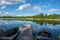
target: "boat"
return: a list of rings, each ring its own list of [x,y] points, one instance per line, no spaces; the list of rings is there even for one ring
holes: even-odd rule
[[[2,34],[1,33],[0,40],[12,40],[18,35],[19,31],[19,27],[14,27],[16,28],[13,28],[7,31]]]
[[[51,39],[51,34],[46,30],[42,30],[44,31],[39,32],[37,38],[37,40],[46,40],[44,39],[49,40]]]
[[[6,28],[5,27],[0,25],[0,35],[6,31]]]

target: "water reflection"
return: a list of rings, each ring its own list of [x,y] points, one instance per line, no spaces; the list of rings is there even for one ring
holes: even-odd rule
[[[32,21],[24,20],[25,21],[19,20],[0,20],[0,27],[4,26],[3,27],[7,30],[10,30],[11,28],[18,27],[22,27],[27,23],[28,23],[32,26],[31,27],[34,37],[36,37],[40,31],[41,32],[43,30],[47,30],[50,34],[51,32],[52,38],[52,40],[56,40],[55,39],[58,33],[59,35],[60,33],[60,21],[52,21],[40,20],[30,20]]]
[[[43,25],[50,24],[54,24],[52,25],[60,24],[60,21],[56,20],[58,21],[53,21],[49,20],[51,21],[47,20],[32,20],[32,22],[42,25],[45,24]]]

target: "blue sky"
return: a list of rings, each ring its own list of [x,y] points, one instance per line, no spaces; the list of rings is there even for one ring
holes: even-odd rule
[[[28,16],[35,15],[40,13],[49,14],[54,14],[52,13],[60,14],[60,7],[59,3],[60,5],[60,0],[0,0],[0,16]]]

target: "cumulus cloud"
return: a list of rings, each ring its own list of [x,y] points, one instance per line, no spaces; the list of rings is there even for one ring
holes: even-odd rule
[[[3,9],[7,8],[6,7],[6,5],[4,5],[0,8]]]
[[[35,5],[34,7],[33,5],[33,10],[35,10],[38,11],[36,10],[40,11],[41,9],[41,7],[37,5]]]
[[[55,9],[53,8],[48,11],[50,12],[54,12],[59,10],[60,9]]]
[[[23,15],[25,16],[29,16],[31,15],[27,13],[25,14]]]
[[[19,6],[18,10],[21,10],[26,9],[31,7],[31,4],[24,4],[20,6]]]
[[[12,14],[13,13],[7,12],[0,12],[0,16],[11,16]]]
[[[15,16],[31,16],[35,14],[24,13],[23,15],[22,14],[20,15],[18,14],[12,16]]]
[[[4,16],[8,14],[8,12],[4,13],[2,12],[1,11],[0,16]]]
[[[23,16],[21,15],[14,15],[17,16]]]
[[[38,5],[34,5],[28,4],[22,4],[24,5],[20,5],[18,8],[18,10],[25,10],[23,9],[33,10],[38,11],[36,10],[40,11],[41,9],[42,8]]]
[[[7,4],[5,5],[15,4],[21,2],[25,2],[25,0],[0,0],[0,5],[2,5]]]
[[[0,0],[0,9],[2,9],[6,8],[6,5],[10,5],[20,3],[20,2],[25,3],[25,0]]]

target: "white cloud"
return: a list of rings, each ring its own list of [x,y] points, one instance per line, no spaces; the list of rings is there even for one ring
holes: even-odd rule
[[[33,10],[35,10],[38,11],[36,10],[40,11],[41,9],[41,7],[37,5],[35,5],[34,7],[33,5]]]
[[[18,8],[18,10],[25,10],[23,9],[33,10],[38,11],[36,10],[40,11],[41,9],[42,8],[38,5],[34,5],[28,4],[22,4],[24,5],[20,5]]]
[[[1,12],[0,11],[0,13],[1,13]]]
[[[5,9],[7,7],[5,5],[1,7],[1,9]]]
[[[23,0],[0,0],[0,9],[2,9],[6,8],[6,5],[10,5],[20,3],[20,2],[25,3],[27,1]]]
[[[50,5],[49,3],[48,5],[44,5],[41,7],[46,8],[50,6]]]
[[[8,15],[8,12],[3,13],[2,11],[0,15],[0,16],[4,16]]]
[[[54,12],[59,10],[60,9],[55,9],[53,8],[48,11],[50,12]]]
[[[0,16],[11,16],[13,14],[9,12],[2,12],[1,11]]]
[[[18,10],[21,10],[26,9],[31,7],[31,4],[24,4],[20,6],[19,6]]]
[[[23,14],[25,15],[21,15],[24,16],[30,16],[30,14],[28,13]]]
[[[31,16],[35,14],[24,13],[26,14],[22,15],[23,16]]]
[[[6,12],[5,15],[9,14],[9,12]]]
[[[14,15],[17,16],[23,16],[21,15]]]
[[[0,5],[9,5],[18,3],[22,2],[25,3],[25,0],[0,0]]]

